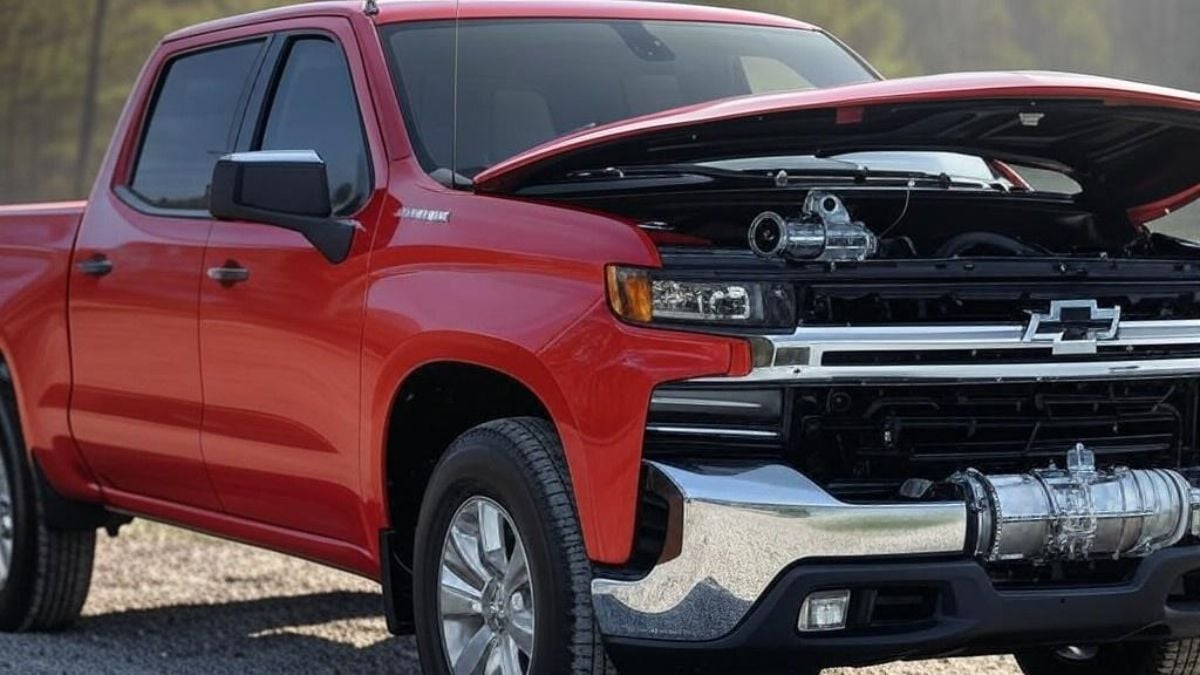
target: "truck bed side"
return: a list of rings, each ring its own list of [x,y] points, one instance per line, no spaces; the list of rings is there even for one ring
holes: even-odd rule
[[[66,304],[72,247],[86,203],[82,202],[0,206],[0,356],[13,377],[25,440],[45,475],[63,496],[97,502],[99,488],[77,477],[90,475],[71,437],[68,420],[71,373]]]

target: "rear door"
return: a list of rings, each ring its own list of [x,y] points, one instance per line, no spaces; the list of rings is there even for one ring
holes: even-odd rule
[[[371,231],[384,191],[376,188],[372,157],[364,111],[371,111],[361,66],[348,22],[340,19],[314,19],[311,28],[275,35],[272,60],[255,92],[240,150],[315,150],[326,163],[335,214],[359,222],[349,259],[332,265],[299,234],[275,227],[247,222],[216,222],[211,233],[203,268],[226,281],[204,278],[201,291],[200,344],[205,405],[203,447],[212,480],[228,513],[296,530],[363,544],[359,479],[359,384],[364,298]],[[229,270],[237,271],[242,280],[231,284]]]
[[[108,488],[131,494],[216,510],[219,506],[201,457],[200,432],[202,409],[198,315],[203,258],[212,222],[207,212],[209,183],[216,158],[232,150],[253,80],[266,52],[266,39],[255,39],[179,53],[161,62],[153,89],[144,95],[145,122],[129,130],[127,169],[104,190],[94,192],[80,230],[73,262],[69,309],[74,384],[70,416],[73,432],[89,464]]]

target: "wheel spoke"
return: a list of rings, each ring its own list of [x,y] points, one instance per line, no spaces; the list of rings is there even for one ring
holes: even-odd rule
[[[510,616],[507,630],[517,648],[528,656],[532,658],[534,638],[534,617],[532,611],[515,612]]]
[[[467,499],[456,512],[446,530],[442,546],[438,582],[440,625],[444,652],[455,675],[524,675],[532,667],[535,630],[534,591],[528,559],[521,537],[510,516],[499,504],[485,497],[475,496]]]
[[[487,565],[494,576],[498,576],[503,573],[507,566],[507,555],[505,549],[504,526],[504,517],[492,503],[481,500],[477,504],[477,515],[479,530],[479,556],[482,562]]]
[[[529,580],[529,573],[524,548],[519,541],[508,562],[501,585],[504,595],[508,596],[527,585]]]
[[[501,646],[504,638],[497,636],[490,647],[487,657],[484,671],[485,675],[503,675],[503,658]]]
[[[440,607],[443,617],[452,618],[482,615],[482,588],[476,588],[469,582],[463,579],[447,566],[443,566],[441,574],[441,603]]]
[[[520,661],[518,647],[513,638],[509,636],[504,636],[495,650],[499,655],[501,675],[522,675],[522,671]]]
[[[14,535],[14,522],[11,499],[12,494],[9,482],[7,467],[2,457],[0,457],[0,589],[5,586],[10,572]]]
[[[478,537],[471,533],[462,531],[457,523],[451,527],[449,535],[449,548],[444,557],[444,562],[460,577],[470,582],[472,586],[482,589],[493,576],[480,561]]]
[[[494,634],[488,626],[483,625],[467,643],[458,657],[454,664],[454,675],[473,675],[480,672],[486,664],[489,655],[492,650]]]

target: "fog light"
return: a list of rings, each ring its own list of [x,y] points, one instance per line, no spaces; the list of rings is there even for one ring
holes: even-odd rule
[[[798,629],[803,632],[840,630],[845,628],[851,594],[850,590],[841,590],[823,591],[810,594],[804,601],[799,614]]]

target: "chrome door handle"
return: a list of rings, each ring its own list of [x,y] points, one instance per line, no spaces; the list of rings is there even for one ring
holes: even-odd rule
[[[250,270],[231,260],[226,262],[223,266],[211,268],[207,271],[207,276],[224,287],[228,288],[240,283],[248,281],[250,277]]]
[[[77,268],[85,275],[98,278],[106,276],[112,272],[114,268],[112,261],[102,254],[97,254],[89,259],[78,263]]]

